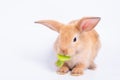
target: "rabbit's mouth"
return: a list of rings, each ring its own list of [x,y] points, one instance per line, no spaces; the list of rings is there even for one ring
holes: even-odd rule
[[[75,51],[75,54],[77,54],[81,51],[76,50],[78,51]]]

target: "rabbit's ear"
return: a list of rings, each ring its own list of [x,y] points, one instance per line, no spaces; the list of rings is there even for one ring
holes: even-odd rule
[[[100,17],[86,17],[84,18],[83,18],[77,22],[77,27],[81,32],[85,31],[89,31],[93,29],[98,23],[100,21]]]
[[[61,27],[63,26],[63,24],[53,20],[42,20],[34,22],[36,23],[43,24],[44,25],[51,29],[56,31],[59,32]]]

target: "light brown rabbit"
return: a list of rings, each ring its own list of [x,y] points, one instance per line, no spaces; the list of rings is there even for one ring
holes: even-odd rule
[[[62,67],[57,70],[58,73],[60,74],[64,74],[70,71],[71,69],[71,74],[74,75],[82,75],[85,69],[95,69],[96,67],[94,60],[97,55],[99,49],[101,45],[100,43],[99,36],[95,30],[93,28],[97,25],[100,20],[100,17],[85,17],[79,20],[76,20],[72,21],[68,24],[63,24],[59,22],[52,20],[42,20],[35,22],[42,24],[59,33],[59,35],[56,41],[54,46],[56,53],[60,53],[66,55],[71,56],[71,57],[70,61],[66,61]]]

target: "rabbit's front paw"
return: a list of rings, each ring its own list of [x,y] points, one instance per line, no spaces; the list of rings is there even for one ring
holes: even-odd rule
[[[63,65],[57,72],[57,73],[62,75],[67,73],[69,71],[69,67],[65,65]]]
[[[77,64],[73,69],[72,68],[71,75],[76,76],[82,75],[84,72],[83,72],[85,68],[85,65],[80,63],[81,64]]]
[[[71,70],[71,75],[76,76],[82,75],[83,74],[83,70],[80,68],[74,67],[76,68],[73,68],[72,72]]]

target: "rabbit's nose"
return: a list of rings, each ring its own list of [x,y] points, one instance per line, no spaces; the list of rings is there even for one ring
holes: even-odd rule
[[[67,55],[67,50],[66,49],[62,49],[62,53],[65,55]]]

